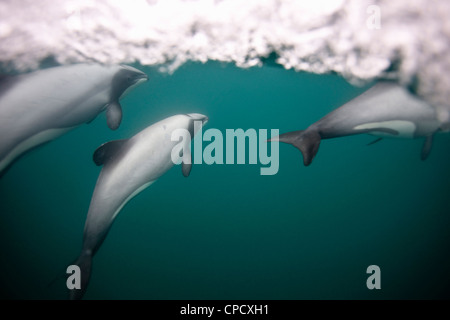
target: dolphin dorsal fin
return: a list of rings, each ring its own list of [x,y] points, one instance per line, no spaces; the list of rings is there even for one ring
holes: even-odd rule
[[[104,143],[99,147],[96,149],[93,155],[93,159],[96,165],[99,166],[106,164],[112,159],[114,158],[117,153],[121,150],[124,144],[129,140],[125,139],[122,139],[124,140],[116,140]]]

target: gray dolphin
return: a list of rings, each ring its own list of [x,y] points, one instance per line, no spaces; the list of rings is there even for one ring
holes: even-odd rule
[[[179,129],[184,129],[190,133],[189,138],[193,138],[202,125],[209,120],[206,116],[199,114],[189,114],[185,115],[177,115],[167,118],[148,127],[129,139],[108,142],[100,146],[94,153],[94,162],[98,165],[103,165],[94,190],[85,224],[81,254],[75,264],[81,269],[81,289],[70,289],[70,299],[80,299],[85,293],[91,273],[92,259],[104,240],[116,216],[128,201],[153,183],[174,165],[172,158],[172,152],[179,154],[181,150],[175,148],[181,144],[176,141],[172,141],[172,133]],[[190,152],[191,139],[185,138],[181,143],[183,154],[182,172],[184,176],[188,176],[192,162]],[[198,121],[198,126],[194,125],[194,121]]]
[[[434,133],[442,129],[444,125],[438,119],[436,111],[433,107],[415,96],[402,86],[392,81],[381,81],[357,97],[333,111],[311,125],[307,129],[285,133],[271,139],[268,141],[278,141],[291,144],[300,150],[303,155],[304,166],[310,165],[318,150],[321,139],[327,139],[364,133],[382,137],[395,137],[412,138],[425,137],[425,142],[420,156],[424,161],[430,153]]]
[[[129,89],[148,79],[146,74],[134,68],[127,66],[106,66],[95,64],[75,64],[77,65],[62,66],[40,70],[26,74],[0,77],[0,175],[14,160],[27,151],[39,145],[51,140],[80,125],[91,121],[100,113],[106,109],[107,124],[113,130],[117,129],[121,121],[122,111],[118,100],[124,96]]]

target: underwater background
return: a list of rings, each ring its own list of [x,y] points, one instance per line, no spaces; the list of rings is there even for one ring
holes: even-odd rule
[[[301,153],[290,145],[280,144],[279,172],[272,176],[260,176],[261,164],[251,165],[194,165],[188,179],[182,176],[180,166],[175,166],[155,183],[131,200],[118,215],[105,241],[94,259],[91,281],[83,299],[450,299],[450,216],[448,193],[450,189],[450,134],[440,134],[435,137],[432,152],[426,161],[419,160],[423,140],[389,139],[367,146],[375,137],[360,135],[322,141],[319,152],[310,167],[303,166]],[[151,124],[177,113],[202,113],[210,118],[204,129],[215,128],[225,133],[225,129],[279,129],[280,133],[303,129],[368,88],[353,86],[337,74],[318,75],[269,66],[242,69],[230,64],[216,62],[198,63],[189,62],[183,65],[172,74],[160,73],[157,68],[132,65],[149,74],[149,81],[136,88],[122,100],[123,122],[117,131],[108,130],[104,115],[25,155],[0,180],[0,290],[2,299],[66,299],[65,270],[79,255],[87,210],[100,169],[92,162],[92,154],[98,146],[107,141],[130,137]],[[381,270],[381,290],[368,290],[366,268],[377,264]]]

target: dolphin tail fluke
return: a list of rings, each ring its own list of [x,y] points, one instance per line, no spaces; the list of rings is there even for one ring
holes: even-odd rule
[[[309,166],[318,151],[321,139],[320,135],[317,131],[313,130],[300,130],[282,134],[269,140],[270,141],[278,141],[290,144],[299,149],[303,156],[303,161],[305,166]]]
[[[83,297],[88,285],[91,273],[92,265],[92,254],[88,252],[83,252],[75,263],[74,265],[79,267],[80,273],[79,288],[69,289],[70,293],[70,300],[79,300]],[[74,279],[73,285],[76,283],[77,279]]]

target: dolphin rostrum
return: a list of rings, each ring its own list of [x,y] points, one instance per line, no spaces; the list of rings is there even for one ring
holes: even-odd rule
[[[0,175],[15,160],[27,151],[39,145],[54,139],[81,124],[91,122],[100,113],[106,109],[107,124],[113,130],[117,129],[121,122],[122,112],[119,100],[132,87],[148,79],[146,74],[132,67],[120,65],[106,66],[95,64],[74,64],[76,65],[61,66],[40,70],[26,74],[0,77]]]
[[[308,127],[308,129],[284,133],[267,141],[278,141],[291,144],[300,150],[303,156],[304,166],[310,165],[318,150],[321,139],[327,139],[363,133],[369,134],[381,137],[399,137],[410,138],[425,137],[425,142],[420,156],[424,161],[430,153],[434,134],[444,128],[444,124],[439,121],[435,108],[420,99],[399,84],[389,81],[381,81],[362,94],[326,115],[322,118]]]
[[[180,129],[189,131],[189,138],[183,139],[182,171],[185,176],[189,175],[192,162],[190,151],[191,140],[197,132],[208,119],[205,115],[197,114],[188,114],[186,115],[177,115],[167,118],[148,127],[129,139],[112,141],[106,143],[100,146],[93,155],[94,161],[98,166],[103,165],[93,193],[84,228],[82,249],[78,259],[75,264],[80,268],[81,278],[81,288],[70,290],[70,299],[80,299],[84,294],[90,278],[93,257],[103,242],[115,218],[128,201],[153,183],[174,165],[172,154],[181,143],[172,140],[172,133]]]

